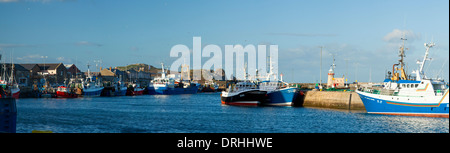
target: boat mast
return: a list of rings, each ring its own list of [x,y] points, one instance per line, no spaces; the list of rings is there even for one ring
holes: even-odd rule
[[[425,43],[424,45],[426,49],[426,51],[424,57],[422,61],[417,61],[418,66],[419,64],[419,69],[420,70],[416,71],[416,80],[426,79],[426,77],[423,70],[424,66],[426,62],[426,60],[431,60],[431,58],[428,58],[430,48],[436,45],[434,44],[436,43],[431,42],[429,43]]]
[[[12,53],[11,54],[11,72],[10,79],[9,79],[11,86],[14,82],[14,67],[15,67],[13,62]]]
[[[399,54],[400,59],[398,64],[394,64],[393,67],[393,74],[391,80],[395,81],[402,80],[407,80],[407,76],[404,68],[405,64],[404,65],[405,49],[405,41],[408,39],[402,38],[401,37],[402,42],[402,46],[400,47]],[[398,72],[395,71],[400,71],[400,75]],[[399,65],[400,67],[399,69],[398,67]],[[397,69],[396,67],[397,66]]]
[[[246,66],[247,68],[247,63],[246,61],[243,68],[244,76],[244,80],[245,80],[249,79],[247,77],[247,71]]]
[[[405,50],[404,45],[405,47],[405,41],[408,39],[404,38],[401,38],[402,42],[402,46],[400,47],[399,54],[400,59],[399,61],[399,65],[400,63],[402,70],[404,66],[405,66],[404,61],[405,54]]]
[[[88,69],[88,78],[91,79],[90,72],[90,67],[89,69],[90,66],[89,61],[87,65]],[[90,83],[90,80],[89,81]]]
[[[161,78],[163,78],[164,80],[165,76],[164,63],[161,63],[162,67],[162,71]]]
[[[7,81],[5,80],[6,72],[6,65],[4,61],[3,61],[2,65],[1,69],[2,67],[1,71],[2,69],[3,73],[1,77],[1,81]],[[1,59],[1,53],[0,55],[0,61]]]
[[[272,76],[274,78],[274,82],[276,79],[277,81],[276,76],[273,71],[274,68],[273,67],[272,57],[270,55],[269,58],[269,74],[268,72],[266,80],[271,81]]]

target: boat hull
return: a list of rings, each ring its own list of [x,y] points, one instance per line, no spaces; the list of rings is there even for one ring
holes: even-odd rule
[[[127,88],[123,88],[123,89],[116,91],[114,93],[115,96],[125,96],[127,91]]]
[[[65,92],[57,91],[56,94],[58,98],[76,98],[79,97],[75,94],[73,94]]]
[[[144,89],[142,88],[135,88],[134,92],[133,90],[133,95],[143,95]]]
[[[222,104],[230,105],[249,106],[255,106],[259,105],[265,101],[266,101],[267,97],[267,91],[251,90],[249,91],[245,91],[237,94],[231,95],[225,95],[222,92],[221,99]]]
[[[285,88],[283,89],[277,90],[269,92],[268,93],[268,99],[263,103],[262,103],[263,105],[274,106],[292,106],[294,100],[298,95],[300,93],[298,93],[296,88]]]
[[[169,95],[186,94],[196,94],[198,91],[199,87],[197,86],[191,86],[187,88],[176,88],[158,87],[148,87],[148,94],[153,95]]]
[[[414,116],[437,117],[444,117],[449,118],[449,108],[448,91],[441,97],[439,97],[431,101],[422,97],[414,97],[416,98],[410,97],[411,101],[405,101],[397,100],[397,96],[379,96],[375,94],[366,93],[358,91],[357,92],[361,99],[365,107],[367,112],[373,114],[401,115],[408,116]]]
[[[86,89],[83,91],[83,96],[88,97],[95,97],[100,96],[103,89],[103,86],[102,88]]]
[[[11,95],[12,97],[13,98],[18,99],[20,95],[20,90],[16,89],[18,90],[12,91]]]
[[[216,91],[215,88],[211,87],[204,87],[203,89],[202,87],[202,92],[215,92]]]

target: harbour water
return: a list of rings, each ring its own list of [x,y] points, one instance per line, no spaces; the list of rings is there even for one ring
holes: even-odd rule
[[[449,133],[449,118],[435,118],[368,114],[364,111],[356,111],[302,107],[247,107],[223,105],[220,101],[220,93],[201,93],[190,95],[149,95],[137,96],[105,97],[62,99],[57,98],[47,99],[43,98],[37,99],[30,98],[17,100],[17,133],[29,133],[33,130],[51,131],[55,133]]]

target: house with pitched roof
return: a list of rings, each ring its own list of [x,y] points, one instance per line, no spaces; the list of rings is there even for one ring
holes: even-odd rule
[[[67,77],[70,78],[75,78],[77,75],[80,76],[83,74],[81,72],[75,64],[64,64],[65,68],[66,66],[67,72]]]

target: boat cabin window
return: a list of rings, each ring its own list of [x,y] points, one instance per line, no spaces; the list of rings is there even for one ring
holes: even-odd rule
[[[445,85],[443,84],[433,84],[434,91],[435,90],[445,90]]]

